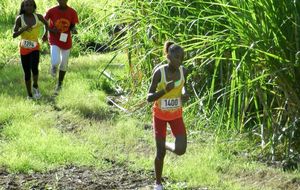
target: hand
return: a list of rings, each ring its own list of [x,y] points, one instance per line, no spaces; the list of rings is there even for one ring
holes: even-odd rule
[[[175,84],[173,80],[169,82],[168,82],[166,86],[166,91],[168,92],[172,90],[175,86]]]
[[[32,25],[26,25],[26,26],[21,29],[21,30],[25,32],[26,31],[30,31],[32,29]]]
[[[75,27],[71,30],[72,34],[78,34],[78,33]]]
[[[48,31],[49,29],[49,32],[56,34],[60,33],[58,32],[60,31],[56,28],[52,28],[50,29],[49,27]]]
[[[181,99],[183,103],[187,102],[189,99],[189,94],[182,94]]]
[[[42,38],[42,41],[45,42],[48,40],[47,34],[44,34]]]

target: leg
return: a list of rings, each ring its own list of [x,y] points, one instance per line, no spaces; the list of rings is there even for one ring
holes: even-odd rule
[[[31,77],[31,69],[30,58],[29,60],[30,55],[21,55],[21,61],[25,77],[24,76],[25,82],[25,84],[28,96],[31,97],[32,97],[32,93],[31,84],[32,86]]]
[[[61,62],[59,74],[58,86],[61,86],[63,82],[68,66],[68,62],[70,51],[70,49],[66,50],[61,50],[61,60],[62,60]]]
[[[38,83],[39,69],[38,71],[39,63],[39,59],[40,55],[39,51],[35,51],[33,52],[32,53],[31,59],[32,67],[33,79],[33,87],[37,89],[38,89]]]
[[[33,97],[32,92],[32,88],[31,87],[32,83],[31,79],[27,80],[25,78],[25,82],[27,93],[29,97]]]
[[[164,158],[166,153],[165,142],[165,138],[161,138],[157,137],[156,140],[156,155],[154,164],[155,166],[155,172],[156,184],[160,184],[162,183],[161,180],[163,168]]]
[[[156,155],[154,163],[155,168],[155,172],[156,184],[161,184],[161,180],[163,168],[164,159],[166,152],[165,144],[166,132],[166,126],[167,122],[159,119],[155,117],[153,117],[153,126],[155,135],[156,147]]]
[[[172,132],[175,137],[175,143],[166,143],[166,149],[178,155],[182,155],[186,152],[187,142],[186,132],[183,120],[182,118],[180,118],[170,121],[169,122]]]
[[[60,70],[59,73],[58,86],[62,86],[63,81],[66,73],[66,71],[64,71]]]
[[[50,71],[52,76],[55,77],[56,77],[57,69],[58,66],[61,62],[61,54],[60,49],[59,47],[55,45],[51,45],[50,47],[51,59],[51,71]]]

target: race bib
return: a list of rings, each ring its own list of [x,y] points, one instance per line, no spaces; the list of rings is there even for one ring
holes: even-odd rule
[[[171,98],[169,99],[161,99],[161,109],[164,110],[168,110],[175,109],[181,106],[181,102],[180,98]]]
[[[68,34],[64,33],[61,33],[60,35],[60,39],[59,40],[63,42],[67,42]]]
[[[26,40],[22,39],[21,42],[21,47],[28,49],[31,49],[37,47],[37,42],[32,41],[28,40]]]

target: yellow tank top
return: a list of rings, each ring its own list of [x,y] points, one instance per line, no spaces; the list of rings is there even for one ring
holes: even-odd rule
[[[20,52],[23,56],[24,55],[31,53],[32,51],[39,50],[39,46],[38,39],[40,32],[42,24],[42,23],[38,18],[36,14],[33,14],[36,21],[31,30],[26,31],[21,34],[20,48]],[[24,14],[22,14],[21,17],[21,27],[23,27],[27,26],[24,19]]]
[[[182,99],[181,101],[182,89],[183,88],[185,81],[183,71],[183,66],[179,66],[180,75],[180,79],[177,81],[175,81],[175,87],[170,91],[157,100],[155,101],[153,109],[154,115],[159,118],[165,120],[172,120],[177,118],[182,117]],[[155,71],[160,70],[161,76],[161,81],[158,83],[156,91],[159,91],[165,89],[167,84],[166,75],[165,69],[167,65],[163,65],[159,67]]]
[[[38,39],[40,32],[42,24],[40,20],[38,18],[36,14],[33,14],[35,19],[36,23],[37,24],[33,25],[32,30],[23,32],[21,35],[21,39],[29,40],[31,41],[38,42]],[[21,17],[21,27],[25,27],[26,25],[24,18],[24,14],[22,14]]]

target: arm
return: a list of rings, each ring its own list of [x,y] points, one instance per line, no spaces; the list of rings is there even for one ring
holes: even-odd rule
[[[57,34],[60,32],[56,29],[58,28],[53,27],[55,28],[50,28],[49,24],[49,20],[51,16],[48,16],[52,14],[48,12],[50,11],[48,11],[44,17],[41,15],[39,15],[39,18],[42,23],[43,21],[43,23],[45,26],[45,28],[43,36],[43,41],[46,41],[48,36],[48,32],[55,34]]]
[[[184,87],[187,85],[184,85],[183,88],[182,93],[182,97],[181,97],[183,102],[184,102],[188,101],[189,97],[189,94],[186,88]],[[187,80],[188,73],[186,69],[183,67],[183,72],[185,80],[185,84],[186,84],[188,83],[186,82]]]
[[[157,86],[161,79],[161,74],[160,70],[156,70],[154,74],[153,75],[152,80],[148,93],[147,101],[150,102],[156,101],[158,99],[173,89],[175,85],[174,86],[174,81],[171,81],[167,84],[165,89],[161,90],[156,92],[156,90]]]
[[[48,30],[49,29],[49,25],[47,21],[45,19],[41,14],[37,14],[39,20],[44,24],[46,29]]]
[[[22,34],[24,32],[30,29],[32,27],[28,25],[22,28],[21,27],[21,19],[19,15],[16,19],[13,31],[13,38],[15,38]]]
[[[73,34],[78,34],[77,30],[75,26],[75,24],[71,24],[70,26],[70,30],[72,33]]]
[[[37,14],[39,20],[43,23],[45,27],[44,28],[44,33],[42,39],[44,42],[47,41],[48,31],[49,29],[50,31],[49,27],[49,23],[45,20],[43,16],[39,14]]]
[[[152,102],[155,101],[161,97],[168,92],[165,91],[167,90],[163,90],[156,92],[156,89],[158,84],[161,79],[161,75],[160,70],[156,70],[156,71],[153,75],[150,87],[148,93],[147,100],[148,102]]]

